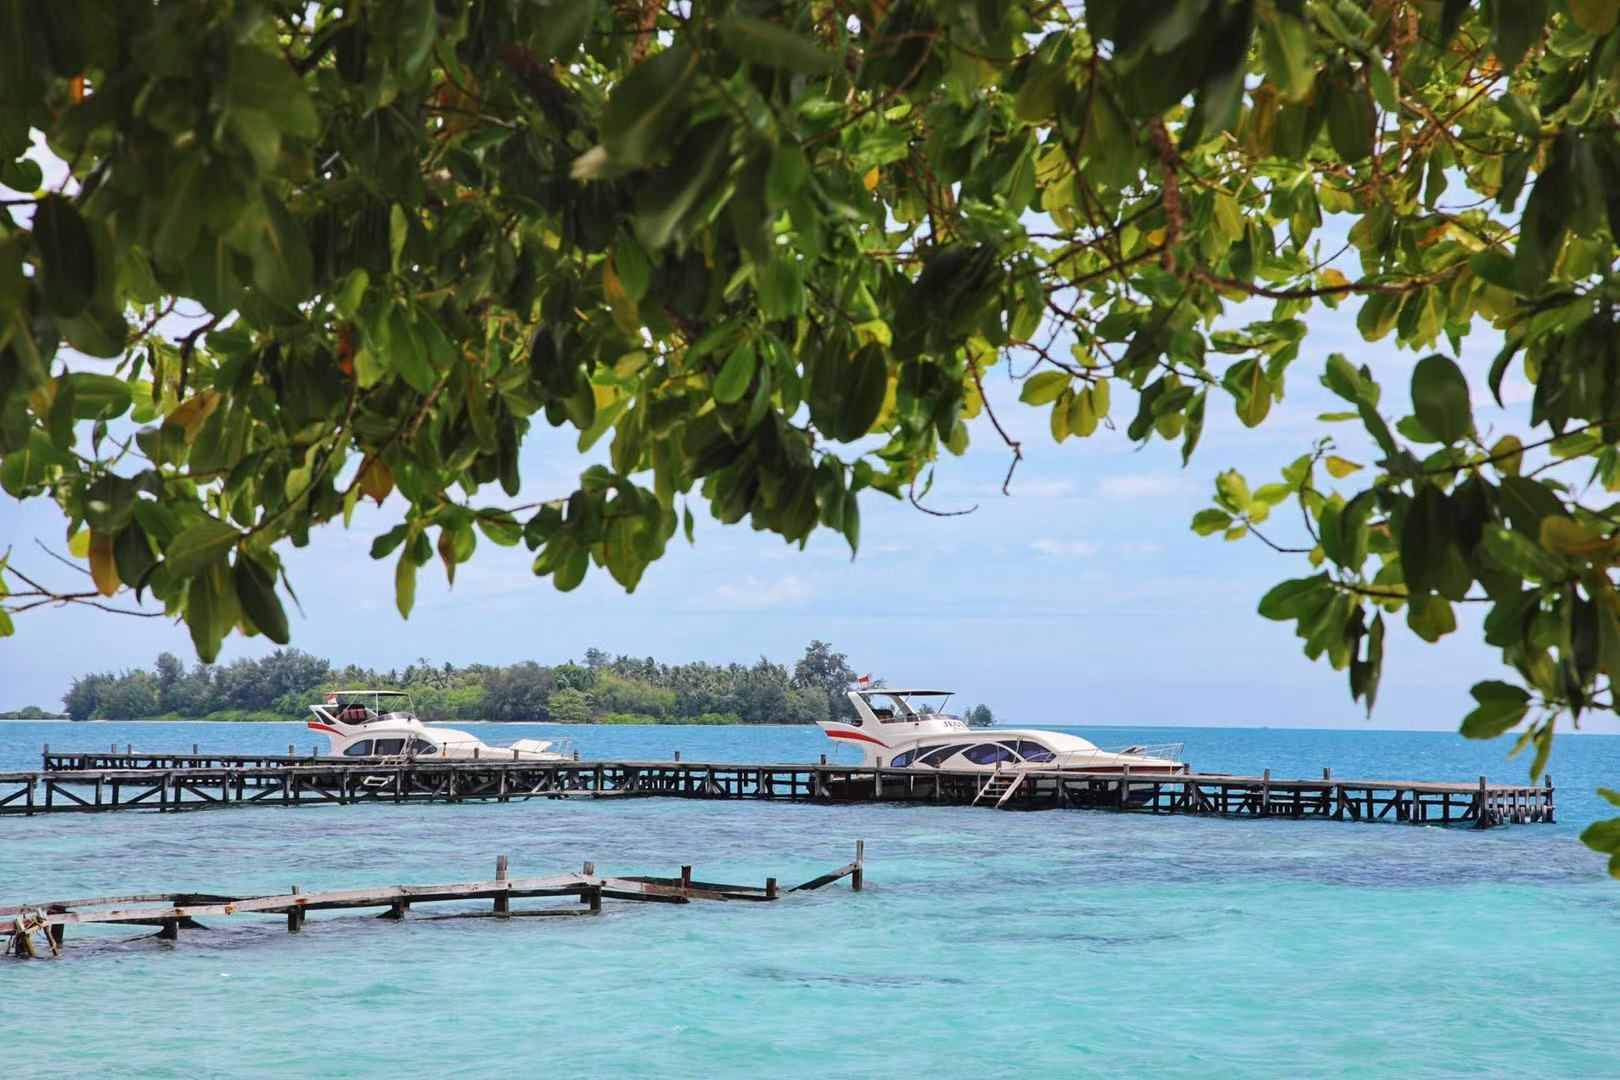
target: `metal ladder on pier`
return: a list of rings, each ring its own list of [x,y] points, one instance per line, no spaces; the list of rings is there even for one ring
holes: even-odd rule
[[[994,808],[1001,808],[1018,789],[1025,778],[1025,774],[1021,772],[1006,773],[998,771],[987,777],[981,786],[972,804],[976,806],[988,799],[994,799]]]

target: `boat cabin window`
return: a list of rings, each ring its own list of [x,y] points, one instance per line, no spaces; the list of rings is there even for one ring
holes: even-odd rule
[[[890,763],[890,767],[899,768],[908,767],[917,756],[918,750],[915,748],[903,752],[892,759]]]
[[[971,762],[981,765],[988,765],[1000,762],[1015,762],[1019,760],[1018,756],[1004,745],[996,743],[984,743],[972,747],[964,752],[964,756]]]
[[[918,763],[938,768],[942,762],[967,748],[969,744],[953,744],[936,748],[925,754]]]
[[[1037,742],[1025,739],[1019,741],[1016,751],[1027,761],[1034,762],[1051,762],[1056,756],[1052,750]]]
[[[343,751],[343,756],[360,757],[371,756],[373,747],[373,740],[369,739],[365,739],[352,744]]]
[[[419,738],[414,738],[411,743],[410,748],[411,753],[417,755],[431,755],[438,753],[438,747],[434,744],[426,740]]]
[[[402,753],[406,740],[402,738],[380,739],[375,740],[374,753],[379,756],[388,755],[397,755]]]
[[[879,722],[891,722],[894,718],[894,712],[891,708],[874,706],[873,711],[874,715]]]

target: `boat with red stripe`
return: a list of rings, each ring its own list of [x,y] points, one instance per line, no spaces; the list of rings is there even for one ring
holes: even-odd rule
[[[1110,750],[1101,748],[1086,739],[1070,733],[1036,729],[973,729],[965,720],[944,711],[954,691],[923,689],[895,689],[873,686],[868,676],[846,693],[854,715],[842,720],[818,722],[827,737],[862,751],[862,767],[935,769],[956,771],[1026,769],[1118,773],[1128,768],[1132,775],[1156,773],[1174,774],[1189,772],[1189,766],[1179,760],[1183,744],[1135,745]]]

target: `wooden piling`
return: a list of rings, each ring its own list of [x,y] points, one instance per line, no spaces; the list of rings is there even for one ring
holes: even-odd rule
[[[509,894],[505,892],[498,892],[493,899],[493,911],[497,918],[509,918]],[[498,885],[504,885],[508,880],[508,856],[503,854],[497,857],[496,865],[495,880]]]
[[[286,915],[288,932],[293,933],[301,931],[304,921],[306,912],[301,906],[297,906],[299,902],[295,899],[292,906],[288,908]],[[301,892],[300,886],[293,885],[290,891],[294,898],[299,896]]]
[[[854,867],[851,874],[851,891],[862,891],[864,882],[864,840],[857,840]]]

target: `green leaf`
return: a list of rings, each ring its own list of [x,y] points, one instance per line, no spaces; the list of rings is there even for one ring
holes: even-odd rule
[[[1620,818],[1596,821],[1589,825],[1581,832],[1580,837],[1583,844],[1597,851],[1620,854]],[[1615,873],[1615,865],[1611,862],[1610,872],[1612,876],[1620,877],[1620,873]]]
[[[1070,377],[1068,373],[1061,371],[1040,371],[1026,379],[1020,391],[1019,401],[1031,405],[1043,405],[1055,401],[1062,392],[1069,387]]]
[[[805,308],[805,292],[799,264],[788,255],[781,254],[756,270],[756,284],[761,313],[767,320],[779,320],[793,317],[803,313]]]
[[[578,49],[591,27],[597,13],[598,0],[539,0],[542,11],[536,31],[536,56],[545,60],[565,60]]]
[[[1599,36],[1605,35],[1614,30],[1620,18],[1620,4],[1613,0],[1569,0],[1570,13],[1575,23],[1588,32]]]
[[[797,143],[785,141],[777,144],[773,150],[766,176],[766,197],[771,206],[779,209],[785,207],[804,185],[809,173],[808,161],[802,147]]]
[[[233,621],[236,605],[231,579],[226,575],[223,562],[219,562],[191,578],[187,590],[185,617],[199,659],[204,663],[213,663],[217,657],[220,646]]]
[[[732,14],[719,20],[716,26],[724,43],[740,57],[753,63],[795,71],[809,75],[828,75],[842,70],[842,62],[839,57],[821,48],[794,32],[767,20]]]
[[[0,487],[13,496],[20,499],[32,493],[32,489],[45,482],[55,468],[65,466],[72,462],[72,457],[55,446],[44,432],[36,430],[30,432],[24,445],[6,453],[0,467]]]
[[[131,522],[118,532],[114,540],[114,557],[117,574],[120,580],[132,586],[139,587],[158,560],[143,528],[138,522]]]
[[[396,598],[396,606],[403,618],[408,619],[415,602],[416,581],[418,565],[413,557],[413,553],[407,547],[401,554],[396,566],[395,584]]]
[[[837,435],[840,440],[848,442],[860,438],[869,432],[881,412],[888,388],[888,367],[886,354],[881,345],[874,343],[862,348],[853,359],[850,382],[842,399],[841,411],[838,416]]]
[[[409,220],[403,208],[397,204],[392,204],[389,211],[389,239],[390,265],[394,272],[398,273],[402,256],[409,234]]]
[[[275,580],[272,574],[246,553],[238,553],[233,570],[233,581],[238,601],[244,613],[255,628],[276,644],[286,645],[289,640],[289,627],[284,609],[275,591]]]
[[[1200,536],[1209,536],[1216,532],[1223,531],[1231,525],[1234,519],[1222,509],[1209,508],[1200,511],[1194,515],[1191,526],[1192,530]]]
[[[266,227],[252,251],[254,285],[270,298],[285,307],[292,308],[305,301],[313,290],[313,258],[303,227],[288,211],[279,199],[267,192],[265,197]]]
[[[678,155],[680,160],[641,185],[637,200],[634,227],[638,239],[651,251],[661,250],[671,242],[686,215],[697,205],[723,164],[730,142],[730,127],[723,121],[712,121],[682,143]]]
[[[1453,546],[1452,529],[1453,517],[1448,508],[1446,495],[1432,484],[1423,483],[1408,508],[1400,537],[1401,564],[1406,583],[1414,594],[1436,589],[1449,551]]]
[[[1451,603],[1443,597],[1427,593],[1413,593],[1408,598],[1408,627],[1422,639],[1431,643],[1438,641],[1440,637],[1455,631],[1457,627],[1454,610]]]
[[[1417,363],[1412,378],[1411,391],[1415,414],[1425,428],[1437,438],[1448,444],[1456,443],[1473,431],[1473,421],[1467,381],[1457,363],[1440,354],[1432,354]]]
[[[624,166],[635,167],[645,165],[669,150],[664,137],[684,113],[687,88],[697,60],[691,49],[683,44],[663,51],[637,65],[612,91],[600,122],[602,144],[613,160]]]
[[[261,110],[286,134],[313,140],[321,131],[316,110],[302,79],[284,57],[253,46],[243,45],[232,52],[228,85],[233,104]]]
[[[1567,572],[1561,563],[1550,556],[1537,544],[1516,530],[1493,526],[1486,529],[1482,537],[1486,552],[1496,564],[1520,577],[1546,581],[1559,581]]]
[[[1555,142],[1525,204],[1515,259],[1515,269],[1519,290],[1534,297],[1547,288],[1563,249],[1565,236],[1576,219],[1583,219],[1596,209],[1594,195],[1601,199],[1601,192],[1589,192],[1587,180],[1594,171],[1584,167],[1591,161],[1574,134],[1566,131]]]
[[[99,278],[96,255],[89,230],[75,205],[65,197],[53,194],[41,199],[34,210],[33,237],[39,256],[41,272],[41,292],[49,309],[60,317],[71,317],[86,309],[98,289]]]
[[[112,376],[86,372],[73,372],[66,375],[66,381],[72,388],[74,417],[83,420],[110,420],[123,415],[131,407],[132,395],[130,386],[125,380]]]
[[[713,387],[713,395],[716,401],[726,404],[739,402],[754,378],[757,364],[756,349],[752,340],[743,340],[730,354],[716,377]]]
[[[1336,595],[1327,573],[1322,573],[1309,578],[1284,581],[1268,591],[1259,603],[1258,612],[1263,617],[1278,621],[1307,618]]]
[[[1477,684],[1470,690],[1478,705],[1463,721],[1460,733],[1471,739],[1488,739],[1497,737],[1516,726],[1524,717],[1528,710],[1530,695],[1522,688],[1498,681],[1484,681]]]
[[[185,529],[165,548],[164,561],[171,576],[178,579],[190,578],[199,573],[202,569],[220,558],[238,542],[240,534],[234,527],[212,518],[205,519]]]
[[[1518,65],[1528,50],[1540,40],[1547,20],[1547,0],[1497,0],[1490,8],[1492,19],[1492,47],[1504,71],[1511,73]]]

